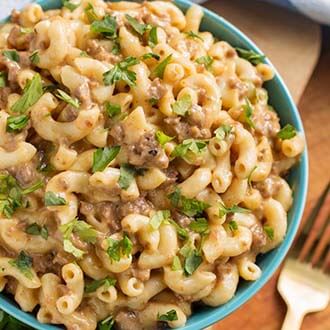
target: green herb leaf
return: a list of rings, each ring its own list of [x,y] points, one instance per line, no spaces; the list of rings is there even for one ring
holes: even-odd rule
[[[204,39],[200,36],[192,31],[187,31],[189,32],[183,32],[186,34],[187,38],[198,39],[202,41],[204,41]]]
[[[120,176],[118,182],[119,185],[121,189],[127,190],[131,184],[134,180],[135,174],[135,167],[129,164],[122,164],[120,168]]]
[[[47,191],[44,196],[45,206],[56,206],[65,205],[67,204],[66,200],[58,195],[51,191]]]
[[[112,316],[109,316],[109,317],[102,321],[98,323],[98,325],[97,330],[112,330],[115,323],[115,322]]]
[[[265,225],[263,228],[267,236],[270,240],[273,240],[274,238],[274,229],[272,227]]]
[[[120,146],[113,146],[115,147],[110,147],[100,148],[95,151],[93,155],[93,161],[92,172],[94,173],[98,171],[102,171],[109,165],[111,161],[115,159],[118,154],[120,150]]]
[[[80,102],[79,101],[77,98],[74,98],[69,95],[63,91],[59,89],[57,89],[57,93],[54,95],[58,98],[62,100],[75,108],[79,109]]]
[[[86,284],[84,289],[85,293],[90,293],[94,292],[99,288],[103,286],[105,290],[112,286],[115,286],[117,280],[109,277],[104,278],[106,279],[98,280],[94,280],[91,282],[87,284]]]
[[[200,254],[197,250],[191,250],[187,257],[186,258],[184,264],[184,270],[186,275],[188,276],[193,274],[195,270],[199,267],[202,262],[202,258]]]
[[[28,28],[20,27],[20,33],[23,34],[29,34],[34,32],[33,28]]]
[[[6,86],[7,80],[7,74],[5,72],[1,71],[0,72],[0,88],[4,88]]]
[[[81,240],[87,243],[93,243],[93,245],[96,241],[97,235],[97,231],[90,225],[84,221],[80,220],[76,218],[71,221],[65,224],[60,226],[59,228],[63,235],[64,240],[65,239],[70,239],[73,233],[78,235]]]
[[[192,100],[190,95],[188,94],[186,94],[172,104],[171,103],[171,107],[174,113],[179,115],[181,116],[185,116],[188,112],[192,106]]]
[[[199,155],[206,151],[207,144],[206,142],[201,140],[187,139],[188,140],[184,140],[181,144],[178,144],[172,152],[170,157],[180,157],[186,160],[189,160],[189,156],[191,156],[191,154],[195,155]]]
[[[20,131],[25,127],[27,126],[29,120],[29,116],[25,115],[21,115],[17,116],[9,116],[7,119],[6,131],[9,132],[13,132]]]
[[[81,3],[77,4],[73,3],[69,0],[62,0],[62,6],[68,9],[72,12],[81,5],[79,4]]]
[[[83,256],[85,252],[84,251],[79,249],[74,246],[72,242],[68,239],[64,239],[63,241],[63,245],[64,251],[71,254],[78,259],[81,259]]]
[[[249,209],[243,208],[236,205],[234,205],[231,207],[227,207],[223,204],[220,204],[219,211],[219,217],[222,217],[227,214],[236,213],[249,213],[250,211]]]
[[[169,311],[165,314],[161,314],[163,315],[158,314],[157,317],[158,321],[162,321],[166,322],[170,321],[174,321],[178,320],[178,318],[176,310],[173,309]]]
[[[188,239],[189,235],[187,230],[179,225],[179,224],[172,219],[167,219],[166,221],[170,224],[174,226],[177,232],[180,239],[184,240]]]
[[[237,222],[233,220],[228,223],[228,228],[233,232],[235,232],[238,228]]]
[[[116,20],[115,18],[108,15],[106,15],[103,20],[94,20],[92,23],[90,28],[92,32],[97,33],[99,33],[108,38],[116,37],[117,25]]]
[[[257,169],[257,165],[255,166],[254,167],[249,174],[247,178],[248,182],[248,185],[251,189],[252,187],[252,176],[253,172]]]
[[[117,240],[110,238],[107,239],[108,246],[107,253],[112,261],[120,261],[121,257],[126,256],[128,257],[131,253],[133,248],[133,244],[129,237],[125,234],[122,240]]]
[[[181,195],[181,192],[179,188],[176,188],[175,191],[168,195],[168,197],[170,200],[173,207],[179,208],[182,212],[188,216],[194,216],[202,214],[205,209],[209,207],[210,207],[210,205],[201,201],[199,201],[195,199],[185,198],[187,197]]]
[[[174,138],[175,137],[171,137],[162,132],[163,131],[158,130],[157,132],[156,130],[155,137],[156,139],[162,147],[167,143],[173,140]]]
[[[148,100],[148,101],[152,106],[156,106],[158,104],[159,100],[159,99],[153,97]]]
[[[119,55],[121,49],[120,47],[120,43],[118,37],[117,38],[113,38],[112,43],[113,41],[112,46],[112,48],[111,53],[115,55]]]
[[[153,78],[154,77],[158,77],[162,79],[163,77],[166,66],[171,62],[172,58],[172,54],[169,54],[164,60],[158,64],[152,73]]]
[[[263,62],[265,59],[265,55],[262,55],[258,54],[251,50],[248,50],[240,48],[235,48],[237,52],[240,57],[247,60],[254,65],[256,65]]]
[[[283,140],[290,139],[296,136],[296,129],[291,124],[287,124],[277,133],[277,137]]]
[[[36,65],[40,62],[40,58],[38,50],[34,51],[29,57],[30,61],[35,65]]]
[[[209,233],[209,226],[208,222],[206,218],[197,218],[197,219],[191,222],[189,226],[190,229],[197,233],[205,235]]]
[[[131,16],[127,14],[125,15],[126,19],[130,25],[138,34],[143,35],[146,31],[151,29],[152,28],[151,25],[147,24],[142,24],[138,22],[138,20]]]
[[[136,82],[136,73],[130,70],[128,70],[129,67],[135,65],[139,63],[139,60],[133,57],[127,57],[126,59],[121,62],[117,63],[112,69],[108,71],[103,74],[103,81],[106,86],[112,85],[121,80],[125,82],[130,86],[135,86]]]
[[[17,102],[11,107],[11,111],[14,112],[24,113],[25,112],[38,101],[43,94],[43,91],[41,77],[39,74],[35,74],[32,80],[29,81],[24,88],[23,93],[23,94]]]
[[[247,104],[243,105],[244,115],[245,121],[247,125],[251,128],[255,128],[255,126],[252,120],[253,111],[253,107],[251,103],[247,97],[246,99],[246,103]]]
[[[169,219],[171,215],[169,210],[159,210],[161,211],[156,211],[153,215],[150,220],[150,226],[155,230],[157,230],[164,221]]]
[[[224,124],[225,125],[222,125],[214,131],[214,133],[217,139],[221,141],[221,140],[225,140],[230,134],[232,130],[232,127],[233,126]]]
[[[161,57],[157,54],[153,53],[149,52],[151,53],[147,53],[140,57],[145,60],[148,59],[155,58],[153,59],[159,60],[160,58]]]
[[[105,106],[105,110],[107,114],[110,118],[112,118],[120,114],[121,112],[121,108],[120,104],[110,103],[111,102],[106,102],[104,106]]]
[[[9,261],[9,264],[14,267],[15,267],[23,274],[28,278],[30,279],[33,277],[31,269],[32,265],[32,258],[23,251],[21,251],[17,257],[18,258]]]
[[[152,27],[149,33],[148,38],[148,45],[152,48],[153,48],[158,44],[157,27],[153,26],[155,27]]]
[[[207,55],[206,56],[202,56],[198,58],[194,61],[197,61],[195,62],[201,65],[205,65],[203,66],[208,70],[210,70],[214,60],[213,59],[211,56]]]
[[[44,186],[44,182],[41,180],[39,180],[29,187],[21,190],[21,194],[24,195],[26,195],[35,191],[42,188]]]
[[[48,239],[48,230],[46,226],[40,226],[39,224],[35,223],[33,223],[26,228],[25,232],[31,235],[39,236],[37,235],[39,235],[46,240]]]
[[[171,268],[174,271],[182,270],[182,267],[180,259],[178,256],[174,256]]]
[[[89,23],[93,23],[93,22],[98,20],[98,17],[92,4],[90,3],[88,3],[88,4],[84,10],[86,16],[87,16]]]
[[[20,61],[20,56],[16,50],[4,50],[6,51],[2,51],[2,55],[6,57],[8,60],[13,61],[19,63]]]

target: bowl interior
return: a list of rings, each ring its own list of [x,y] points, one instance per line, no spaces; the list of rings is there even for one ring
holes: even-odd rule
[[[288,215],[288,230],[285,239],[279,247],[264,255],[260,255],[257,261],[263,272],[261,277],[256,282],[249,282],[241,280],[237,291],[233,299],[224,305],[216,308],[201,307],[197,308],[186,324],[187,325],[181,329],[192,330],[202,329],[223,318],[235,310],[253,296],[268,280],[278,267],[285,256],[292,242],[300,221],[305,203],[308,179],[308,165],[307,150],[302,154],[301,161],[292,170],[289,177],[289,182],[294,192],[294,198],[293,205]],[[269,94],[269,102],[277,111],[281,119],[281,124],[292,123],[299,131],[303,132],[303,128],[299,114],[289,93],[279,74],[276,72],[275,78],[265,84]],[[261,54],[261,52],[252,41],[247,38],[244,34],[223,18],[204,8],[204,16],[201,28],[202,31],[209,31],[219,39],[227,41],[233,46],[251,49]],[[59,327],[52,326],[38,323],[32,314],[21,311],[13,300],[5,295],[1,294],[0,299],[0,308],[26,323],[37,329],[44,330],[59,329]],[[61,0],[41,0],[36,2],[41,4],[44,9],[50,9],[59,8],[61,4]],[[176,0],[176,4],[185,11],[193,4],[189,1],[185,0]],[[266,63],[271,64],[267,59]]]

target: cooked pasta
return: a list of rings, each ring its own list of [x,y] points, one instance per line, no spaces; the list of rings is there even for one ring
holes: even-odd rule
[[[68,329],[94,330],[100,325],[114,325],[121,329],[156,329],[160,321],[171,328],[182,327],[194,309],[195,302],[213,306],[224,304],[234,296],[240,277],[250,281],[258,279],[262,271],[255,257],[277,247],[286,235],[287,213],[292,203],[292,190],[284,178],[304,150],[304,136],[291,125],[280,128],[278,115],[268,102],[263,82],[274,78],[273,68],[264,62],[264,57],[249,50],[236,48],[199,28],[204,13],[199,6],[192,6],[185,14],[171,2],[104,2],[100,0],[66,0],[61,9],[45,11],[37,4],[30,4],[20,12],[14,10],[11,21],[0,26],[0,288],[12,294],[23,311],[37,311],[36,317],[41,323],[62,324]]]

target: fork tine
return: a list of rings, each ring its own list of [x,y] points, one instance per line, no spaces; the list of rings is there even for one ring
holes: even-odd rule
[[[323,202],[319,210],[314,219],[312,219],[313,223],[312,227],[308,234],[307,238],[301,250],[298,258],[300,261],[304,261],[310,252],[314,244],[318,238],[321,232],[323,235],[323,230],[325,230],[328,215],[330,211],[330,197],[329,190],[330,184],[328,184],[325,191],[322,195]]]
[[[314,266],[318,263],[330,241],[330,225],[329,222],[324,233],[319,241],[317,246],[313,254],[311,261],[312,266]],[[328,216],[328,218],[327,223],[329,219],[329,214]]]

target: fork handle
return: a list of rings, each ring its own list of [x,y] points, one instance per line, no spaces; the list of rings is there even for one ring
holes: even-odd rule
[[[299,309],[288,308],[285,319],[282,326],[281,330],[299,330],[301,326],[303,319],[305,315],[304,311],[298,310]]]

